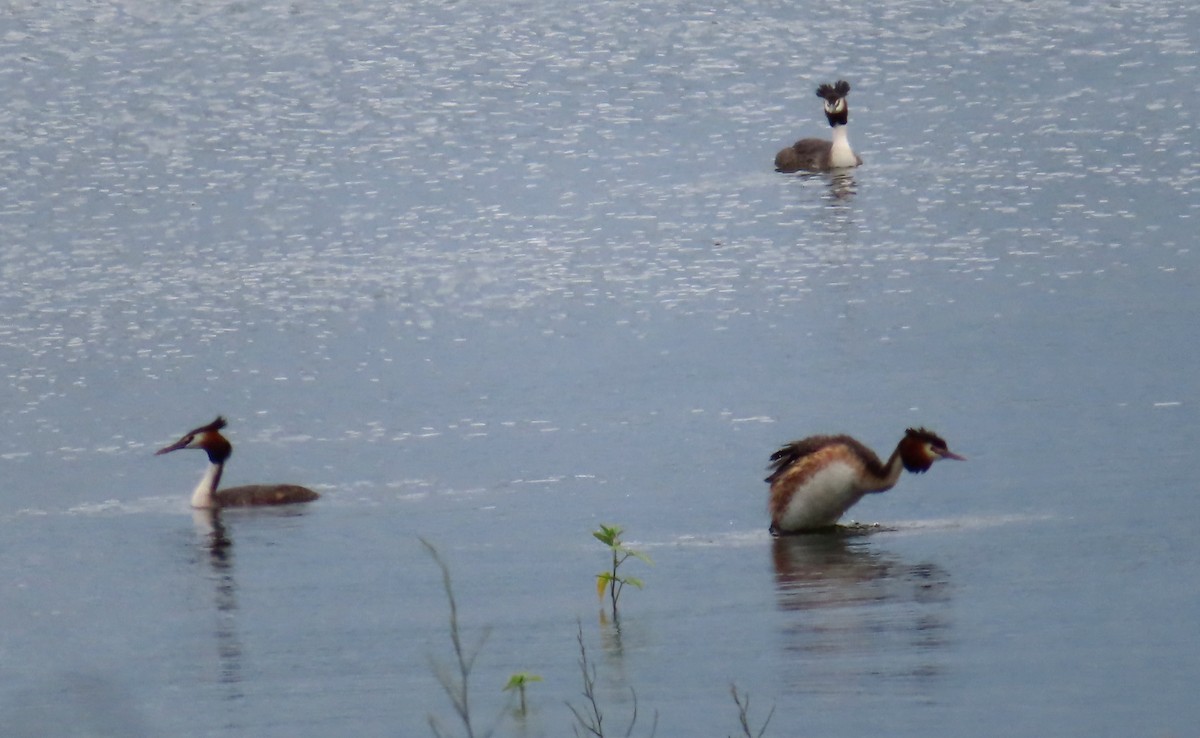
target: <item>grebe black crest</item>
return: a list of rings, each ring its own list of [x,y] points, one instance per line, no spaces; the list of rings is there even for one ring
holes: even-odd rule
[[[815,94],[824,100],[824,111],[828,122],[832,129],[832,140],[805,138],[778,152],[775,158],[776,171],[788,173],[799,171],[828,171],[855,167],[862,164],[862,160],[850,147],[847,131],[848,119],[848,108],[847,97],[850,91],[850,84],[843,79],[832,84],[824,83],[818,86]]]
[[[839,80],[834,84],[824,83],[818,86],[816,95],[824,99],[829,107],[837,108],[840,100],[844,106],[844,101],[851,89],[850,84],[844,80]]]
[[[844,435],[819,435],[786,444],[771,456],[770,475],[764,480],[770,484],[769,507],[772,534],[796,533],[824,529],[835,525],[845,512],[867,494],[887,491],[896,484],[903,470],[922,474],[940,459],[966,460],[949,450],[945,441],[937,434],[923,428],[909,428],[885,464],[871,449],[852,437]]]
[[[213,422],[192,430],[185,434],[176,442],[157,451],[156,456],[182,449],[199,449],[205,451],[209,460],[209,466],[190,499],[192,507],[202,509],[230,507],[275,505],[308,502],[316,499],[320,496],[313,490],[295,484],[275,484],[249,485],[222,489],[218,488],[224,465],[232,453],[232,445],[220,432],[228,424],[223,417],[218,416]]]

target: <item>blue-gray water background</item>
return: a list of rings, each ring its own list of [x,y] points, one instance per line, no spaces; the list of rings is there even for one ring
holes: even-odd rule
[[[451,568],[468,642],[490,627],[472,681],[479,724],[492,724],[509,673],[533,671],[528,718],[502,717],[499,735],[569,735],[568,701],[580,705],[577,624],[593,660],[611,731],[621,733],[636,690],[643,729],[657,710],[660,736],[738,734],[730,682],[751,695],[753,721],[776,709],[767,736],[1189,736],[1200,721],[1195,456],[1197,433],[1200,8],[1167,0],[835,3],[523,2],[15,2],[0,8],[0,727],[4,736],[425,736],[428,715],[455,726],[434,672],[451,654],[440,575],[417,537],[434,542]],[[813,432],[850,432],[885,454],[909,424],[936,428],[969,462],[942,465],[856,507],[853,518],[883,526],[871,535],[773,543],[766,532],[764,462],[777,444]],[[325,495],[303,511],[227,514],[223,548],[186,507],[204,456],[151,452],[223,412],[236,447],[227,482],[302,481]],[[850,79],[851,139],[867,163],[847,180],[772,173],[773,152],[801,135],[825,135],[815,84]],[[628,564],[647,588],[625,591],[620,628],[601,618],[592,578],[606,560],[589,530],[616,522],[655,565]]]

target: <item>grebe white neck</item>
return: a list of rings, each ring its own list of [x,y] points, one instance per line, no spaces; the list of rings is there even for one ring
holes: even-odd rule
[[[191,507],[201,509],[211,509],[217,507],[215,500],[215,495],[221,476],[223,468],[223,463],[210,463],[203,477],[195,489],[191,499]]]
[[[858,162],[857,157],[850,145],[848,137],[847,127],[843,125],[837,125],[832,128],[832,147],[830,151],[830,164],[832,168],[847,168],[856,166]]]

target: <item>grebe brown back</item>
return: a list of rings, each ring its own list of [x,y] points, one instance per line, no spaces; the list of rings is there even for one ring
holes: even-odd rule
[[[805,138],[778,152],[775,158],[776,171],[788,173],[804,170],[811,171],[825,171],[855,167],[862,164],[862,159],[850,147],[847,131],[848,119],[848,105],[846,99],[851,86],[843,79],[833,84],[820,84],[815,94],[825,100],[824,109],[828,122],[832,129],[832,140]]]
[[[232,445],[219,431],[228,425],[223,417],[218,416],[212,423],[190,431],[174,443],[157,451],[156,456],[182,449],[200,449],[206,452],[210,462],[205,474],[192,495],[191,504],[193,508],[206,509],[230,507],[275,505],[307,502],[318,499],[319,495],[313,490],[293,484],[274,484],[250,485],[218,489],[224,465],[232,453]]]
[[[886,491],[895,485],[904,469],[914,473],[926,472],[938,459],[966,460],[962,456],[951,452],[942,438],[929,430],[909,428],[885,464],[876,454],[856,439],[845,435],[819,435],[786,444],[771,456],[771,474],[764,480],[770,484],[769,511],[771,515],[771,533],[776,534],[803,532],[828,528],[836,524],[843,514],[866,494]]]

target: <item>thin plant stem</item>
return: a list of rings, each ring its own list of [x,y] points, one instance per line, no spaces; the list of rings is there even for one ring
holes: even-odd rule
[[[757,733],[752,732],[749,719],[750,702],[750,698],[749,694],[739,694],[736,684],[731,684],[731,694],[738,708],[739,720],[743,735],[747,738],[762,738],[772,718],[775,711],[774,704],[768,714],[766,719]]]
[[[577,640],[580,651],[579,663],[583,682],[583,690],[582,694],[585,699],[585,705],[582,710],[569,703],[567,704],[577,723],[571,727],[575,736],[588,735],[598,738],[605,738],[604,726],[604,716],[598,702],[595,690],[596,668],[588,659],[581,623],[577,623]],[[632,705],[631,718],[623,737],[630,738],[638,719],[638,703],[636,691],[630,686]],[[648,738],[653,738],[657,730],[658,714],[655,710],[654,719]],[[582,727],[583,733],[579,732]]]
[[[471,672],[477,657],[490,633],[490,629],[485,629],[474,647],[469,649],[464,646],[458,619],[458,609],[453,590],[449,568],[433,545],[424,538],[419,538],[421,543],[441,570],[444,590],[449,604],[449,630],[455,658],[456,673],[452,673],[442,665],[433,662],[435,674],[463,725],[467,738],[475,738],[476,731],[472,721],[469,689]],[[446,736],[437,720],[430,714],[429,719],[430,727],[438,738]],[[484,733],[485,738],[494,732],[494,727]]]

